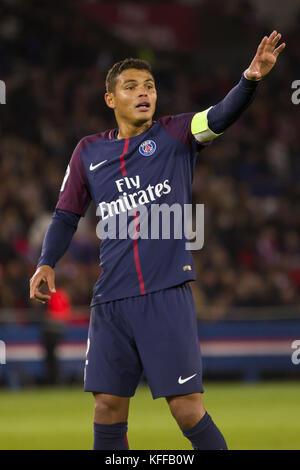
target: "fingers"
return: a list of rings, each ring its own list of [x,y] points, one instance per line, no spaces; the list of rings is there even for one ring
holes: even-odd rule
[[[34,300],[35,300],[41,303],[45,304],[46,302],[46,300],[50,300],[50,296],[46,295],[43,294],[38,291],[37,291],[34,296]]]
[[[268,41],[268,37],[266,35],[262,40],[258,47],[257,51],[257,55],[261,55],[263,52]]]
[[[282,43],[279,47],[275,48],[282,36],[282,35],[275,30],[272,33],[269,37],[270,48],[271,47],[272,47],[272,51],[275,56],[278,57],[278,56],[286,46],[286,43]]]
[[[282,43],[279,47],[274,50],[274,52],[273,52],[276,57],[278,57],[278,56],[283,50],[286,46],[286,43]]]
[[[277,33],[277,32],[275,29],[271,34],[268,39],[268,45],[272,48],[274,49],[280,40],[282,36],[281,33]],[[285,43],[283,43],[284,45],[280,51],[284,49],[285,45]],[[282,46],[281,44],[280,48]]]
[[[274,49],[276,45],[281,37],[281,34],[277,34],[277,32],[275,29],[267,38],[266,43],[265,41],[264,51],[269,52],[273,52]]]
[[[45,281],[45,280],[40,277],[41,276],[35,276],[37,277],[33,277],[30,281],[30,299],[34,299],[40,302],[45,303],[47,299],[48,301],[51,297],[47,295],[40,292],[39,287],[43,285]]]
[[[280,40],[282,36],[282,35],[275,30],[268,36],[265,36],[262,40],[258,47],[257,51],[257,55],[260,56],[265,52],[272,52],[277,57],[281,51],[285,48],[286,44],[285,43],[281,44],[278,48],[274,49]]]
[[[30,280],[30,299],[34,299],[36,290],[37,290],[37,287],[40,282],[40,280],[37,276],[33,276]]]
[[[42,293],[39,289],[37,283],[35,282],[31,285],[30,290],[30,299],[33,299],[43,303],[45,303],[47,302],[45,301],[50,299],[50,296]],[[43,283],[39,284],[42,285]]]
[[[47,284],[49,288],[50,292],[56,293],[54,278],[54,271],[52,272],[38,272],[34,274],[30,281],[30,298],[38,301],[44,303],[51,298],[51,296],[43,293],[38,289],[44,284]]]
[[[275,47],[281,38],[282,37],[280,33],[276,34],[272,40],[272,46]]]
[[[268,41],[271,45],[277,36],[277,31],[275,30],[269,35],[268,40]]]

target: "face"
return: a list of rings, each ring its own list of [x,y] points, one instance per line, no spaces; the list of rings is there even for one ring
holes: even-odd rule
[[[154,80],[152,75],[147,70],[127,69],[118,76],[114,92],[105,94],[105,100],[107,105],[114,110],[116,116],[117,122],[124,121],[136,125],[142,124],[151,120],[155,111],[157,96]]]

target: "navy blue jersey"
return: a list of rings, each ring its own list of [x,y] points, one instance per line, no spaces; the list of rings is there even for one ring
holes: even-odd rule
[[[195,113],[188,113],[179,115],[164,117],[154,122],[148,130],[135,137],[124,139],[117,139],[117,129],[111,130],[83,138],[74,150],[61,190],[57,207],[83,216],[92,198],[97,208],[97,214],[103,219],[114,216],[118,219],[120,213],[132,210],[132,224],[139,213],[133,210],[141,205],[145,207],[149,216],[154,205],[166,204],[171,207],[175,203],[183,206],[192,202],[192,183],[195,164],[197,155],[202,146],[197,143],[191,132],[191,121]],[[161,239],[132,237],[101,240],[100,257],[101,274],[94,287],[92,305],[118,299],[141,295],[177,285],[195,279],[195,274],[192,256],[186,245],[187,240],[183,229],[181,238],[176,238],[172,232],[170,239]],[[136,232],[139,229],[137,217]]]

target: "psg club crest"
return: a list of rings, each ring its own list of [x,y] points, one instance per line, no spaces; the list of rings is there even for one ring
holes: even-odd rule
[[[155,151],[156,149],[156,145],[154,141],[152,140],[146,140],[148,141],[144,141],[139,147],[139,152],[144,156],[148,156],[152,155]]]

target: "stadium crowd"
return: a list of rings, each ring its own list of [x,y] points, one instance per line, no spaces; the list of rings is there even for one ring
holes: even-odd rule
[[[114,62],[128,56],[150,56],[158,86],[159,98],[156,116],[201,110],[216,103],[236,84],[254,53],[253,47],[270,29],[258,21],[254,11],[236,6],[227,12],[224,1],[222,20],[230,22],[230,36],[223,37],[217,24],[214,30],[215,43],[208,57],[201,48],[186,53],[166,52],[130,46],[111,36],[97,25],[85,19],[65,1],[57,7],[53,1],[43,5],[35,1],[1,2],[0,13],[0,78],[6,82],[7,104],[1,106],[0,145],[1,192],[0,197],[1,222],[0,235],[0,308],[45,308],[29,301],[28,286],[40,253],[43,237],[52,217],[66,167],[75,145],[83,137],[115,126],[112,112],[106,108],[103,98],[106,72]],[[292,306],[300,303],[300,212],[299,199],[300,195],[299,108],[291,102],[291,83],[300,77],[300,52],[297,48],[296,31],[283,31],[287,47],[277,67],[262,83],[255,101],[243,116],[208,148],[199,154],[193,186],[194,203],[205,203],[205,240],[203,249],[193,253],[198,277],[192,285],[200,316],[208,306],[224,316],[230,307]],[[69,250],[56,267],[57,285],[63,285],[69,294],[73,305],[89,306],[93,283],[99,274],[99,240],[96,235],[95,207],[91,206],[82,220]],[[202,33],[202,40],[209,32],[208,26],[214,19],[214,1],[206,7],[206,25]],[[221,61],[218,34],[221,41]]]

